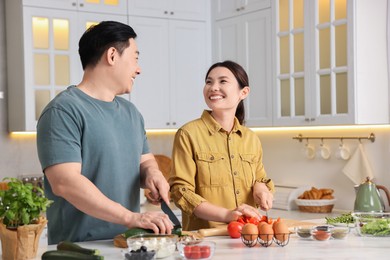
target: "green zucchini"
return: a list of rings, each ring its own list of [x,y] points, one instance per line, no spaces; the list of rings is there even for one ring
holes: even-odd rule
[[[77,244],[74,243],[69,241],[63,241],[57,244],[57,250],[71,251],[85,254],[90,255],[100,255],[100,251],[97,249],[91,249],[82,247]]]
[[[90,255],[72,251],[58,250],[51,250],[44,253],[43,252],[41,259],[44,260],[78,260],[76,259],[83,260],[104,260],[104,256],[96,255]]]
[[[127,239],[129,237],[137,235],[154,233],[154,231],[149,229],[137,228],[132,228],[130,229],[129,229],[122,234],[123,237]],[[180,227],[175,226],[173,230],[172,229],[172,234],[177,234],[175,235],[181,236],[182,234],[182,228]]]

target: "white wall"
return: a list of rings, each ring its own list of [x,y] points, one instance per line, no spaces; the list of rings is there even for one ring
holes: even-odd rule
[[[373,128],[355,129],[323,130],[315,128],[312,130],[297,130],[279,131],[276,129],[263,131],[258,133],[259,137],[262,142],[264,154],[263,160],[267,173],[276,183],[280,184],[302,186],[314,186],[318,188],[331,188],[335,190],[335,196],[337,200],[334,208],[348,210],[352,210],[355,198],[354,183],[341,171],[348,161],[339,160],[335,157],[335,153],[341,140],[323,140],[330,148],[332,153],[330,160],[325,160],[318,158],[311,160],[305,158],[301,151],[305,141],[301,143],[297,140],[291,139],[300,133],[305,136],[361,136],[366,137],[372,132],[376,135],[376,139],[373,143],[368,140],[361,140],[369,162],[373,171],[376,183],[384,185],[390,189],[390,127],[385,126],[382,128]],[[171,149],[173,141],[173,134],[171,135],[149,135],[150,144],[153,152],[164,154],[170,156]],[[356,150],[359,140],[344,140],[343,142],[349,147],[352,153]],[[318,147],[321,140],[310,140],[309,142]],[[386,204],[388,204],[386,198],[384,198]]]

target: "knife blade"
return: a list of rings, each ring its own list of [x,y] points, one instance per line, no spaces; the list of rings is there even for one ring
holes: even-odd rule
[[[164,200],[161,200],[161,208],[164,213],[168,215],[170,220],[173,222],[175,230],[177,228],[182,228],[181,223],[174,213],[167,204]]]

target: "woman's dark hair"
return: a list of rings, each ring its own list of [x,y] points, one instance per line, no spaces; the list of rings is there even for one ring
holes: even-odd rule
[[[113,21],[103,21],[96,25],[89,27],[83,34],[79,41],[79,53],[83,69],[89,66],[93,67],[98,63],[100,59],[103,54],[108,48],[113,47],[121,54],[129,45],[129,39],[137,36],[134,30],[128,25],[119,22]]]
[[[243,67],[235,62],[228,60],[222,62],[218,62],[212,65],[207,72],[206,75],[205,79],[207,80],[208,76],[211,71],[212,70],[217,67],[223,67],[229,69],[235,77],[238,82],[240,89],[242,89],[246,86],[250,87],[249,86],[249,79],[247,74]],[[235,115],[236,117],[242,125],[245,123],[245,110],[243,100],[241,100],[238,105],[236,111]]]

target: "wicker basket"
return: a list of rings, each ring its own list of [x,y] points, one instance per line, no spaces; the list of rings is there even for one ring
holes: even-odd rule
[[[298,206],[299,210],[303,212],[318,213],[327,213],[331,212],[334,206],[336,199],[328,200],[323,199],[321,200],[316,200],[300,199],[296,199],[295,201]]]

